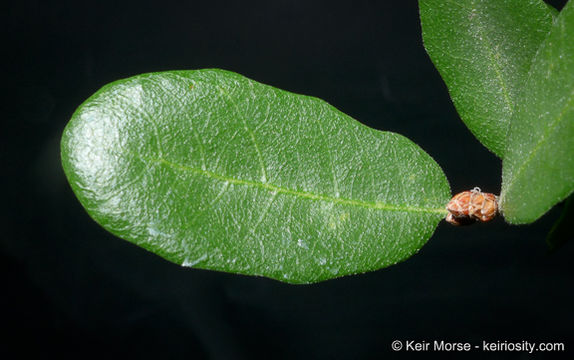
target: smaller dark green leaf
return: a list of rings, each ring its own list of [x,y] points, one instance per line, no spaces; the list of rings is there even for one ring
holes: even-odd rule
[[[512,119],[508,135],[507,148],[503,162],[503,179],[500,205],[506,220],[514,225],[533,222],[545,213],[554,205],[563,200],[574,191],[574,4],[571,0],[562,10],[534,59],[527,81],[517,103],[517,110]]]
[[[526,78],[532,58],[550,28],[555,11],[540,0],[419,0],[424,45],[429,55],[445,82],[455,106],[462,120],[479,141],[501,158],[505,149],[507,128],[515,107],[516,99]]]

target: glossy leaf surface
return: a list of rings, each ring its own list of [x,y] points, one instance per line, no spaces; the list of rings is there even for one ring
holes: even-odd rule
[[[108,84],[80,106],[66,128],[62,140],[62,159],[64,168],[73,190],[90,215],[110,232],[180,265],[267,277],[293,283],[307,283],[378,269],[401,261],[415,253],[431,235],[445,214],[444,207],[450,196],[449,186],[439,166],[421,149],[403,136],[368,128],[319,99],[294,94],[258,83],[236,74],[220,70],[198,70],[146,74]]]
[[[501,196],[501,208],[507,221],[516,224],[529,223],[535,221],[557,203],[565,199],[574,189],[574,4],[571,0],[561,11],[548,36],[542,44],[532,64],[528,79],[517,104],[517,110],[512,119],[509,131],[507,148],[503,164],[503,180]]]
[[[424,45],[430,57],[446,84],[454,104],[462,120],[479,141],[498,156],[503,157],[506,144],[506,136],[509,122],[514,110],[517,97],[525,81],[532,59],[551,26],[555,10],[548,6],[542,0],[462,0],[458,1],[430,0],[419,0]]]

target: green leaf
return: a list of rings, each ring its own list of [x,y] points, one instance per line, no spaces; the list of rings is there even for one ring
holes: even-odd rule
[[[192,267],[268,277],[292,283],[308,283],[377,269],[399,262],[414,254],[432,234],[445,213],[444,207],[449,198],[449,185],[439,166],[421,149],[403,136],[367,128],[321,100],[276,89],[223,70],[200,70],[144,74],[107,85],[80,106],[67,126],[62,139],[62,162],[72,189],[93,219],[112,233],[178,264]]]
[[[500,157],[504,154],[508,126],[514,109],[517,97],[525,80],[534,54],[550,29],[555,11],[540,0],[420,0],[420,13],[424,45],[430,57],[446,84],[454,104],[461,118],[469,129],[483,145]]]
[[[517,110],[512,119],[508,137],[508,145],[503,162],[503,179],[501,195],[501,209],[507,221],[514,224],[530,223],[539,218],[555,204],[565,199],[574,189],[574,5],[571,0],[562,10],[547,37],[541,46],[533,61],[527,82],[517,104]]]

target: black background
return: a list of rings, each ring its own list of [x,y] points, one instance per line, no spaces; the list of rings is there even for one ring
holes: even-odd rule
[[[549,255],[544,239],[563,206],[558,206],[533,225],[516,227],[499,221],[460,229],[442,223],[426,246],[417,255],[402,263],[376,272],[334,280],[310,286],[293,286],[266,279],[182,268],[111,235],[94,223],[75,199],[61,169],[58,144],[63,129],[75,108],[105,83],[145,72],[180,69],[223,68],[289,91],[320,97],[370,127],[402,133],[425,149],[443,168],[455,193],[479,185],[484,191],[500,192],[501,161],[476,141],[459,119],[441,79],[423,49],[416,1],[257,1],[253,2],[137,1],[24,1],[13,2],[4,12],[5,88],[0,149],[2,197],[0,264],[2,280],[0,300],[3,328],[9,332],[0,338],[0,356],[10,353],[90,358],[102,357],[246,359],[250,358],[377,359],[415,355],[390,351],[393,339],[467,341],[479,346],[482,341],[537,341],[564,342],[569,352],[574,346],[573,279],[574,242]],[[485,353],[475,350],[465,357],[523,359],[524,353]],[[559,357],[557,353],[537,356]]]

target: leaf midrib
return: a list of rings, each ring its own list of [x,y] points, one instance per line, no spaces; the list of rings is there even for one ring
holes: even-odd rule
[[[372,202],[331,196],[323,194],[317,194],[305,191],[295,190],[268,183],[264,183],[230,177],[219,174],[206,170],[176,163],[163,158],[151,159],[151,161],[171,168],[180,171],[185,171],[209,178],[232,184],[240,185],[264,189],[274,194],[280,193],[310,200],[330,202],[336,204],[360,207],[377,210],[405,212],[421,213],[447,214],[446,209],[440,208],[433,208],[410,206],[402,206],[389,204],[378,202]]]
[[[478,30],[483,32],[484,36],[479,36],[479,40],[482,42],[484,50],[486,49],[491,66],[495,70],[496,77],[500,86],[504,101],[511,115],[514,109],[514,105],[510,95],[505,77],[503,76],[503,72],[496,57],[501,58],[501,53],[497,49],[490,41],[490,34],[487,30],[485,23],[489,22],[484,20],[479,15],[479,25]],[[478,5],[473,0],[471,8],[464,8],[471,13],[476,10],[480,11]],[[450,4],[454,2],[449,0]],[[471,25],[473,19],[471,17]]]

